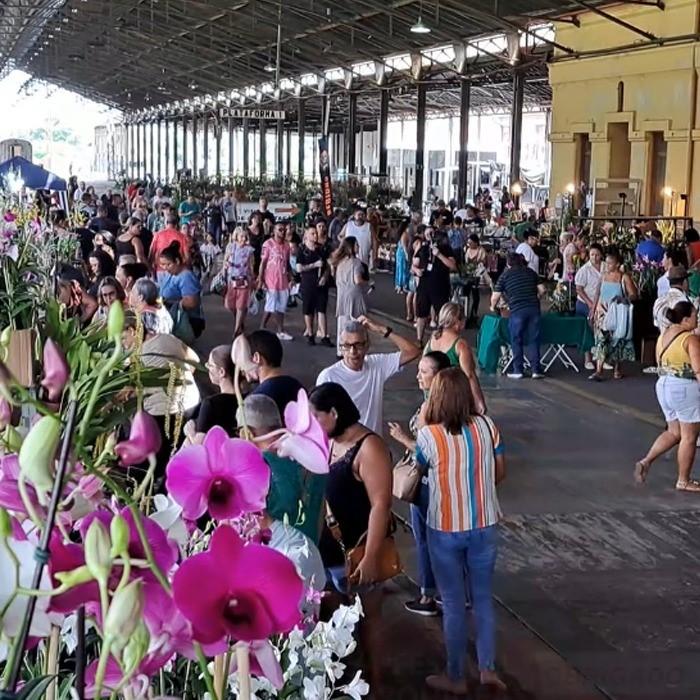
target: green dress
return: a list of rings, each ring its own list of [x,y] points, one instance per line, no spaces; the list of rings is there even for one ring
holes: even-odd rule
[[[459,367],[460,363],[459,356],[456,348],[461,338],[458,337],[449,349],[445,353],[449,359],[452,367]],[[430,339],[425,346],[423,354],[425,354],[434,350],[431,348],[432,338]]]

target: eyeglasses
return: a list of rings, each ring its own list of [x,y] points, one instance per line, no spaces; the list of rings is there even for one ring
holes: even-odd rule
[[[344,352],[348,352],[355,351],[359,352],[363,350],[367,347],[367,342],[356,342],[358,343],[341,344],[340,349]]]

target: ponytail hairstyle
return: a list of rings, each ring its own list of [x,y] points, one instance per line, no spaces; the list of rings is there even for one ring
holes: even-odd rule
[[[169,246],[164,249],[159,253],[159,257],[162,257],[173,263],[182,264],[183,262],[182,251],[181,253],[180,245],[178,241],[173,241]]]
[[[687,301],[679,301],[675,306],[667,309],[665,313],[666,319],[673,324],[680,324],[687,318],[691,317],[695,308],[691,302]]]
[[[432,336],[434,340],[438,340],[442,335],[445,329],[450,328],[459,322],[464,322],[465,317],[462,306],[454,302],[448,302],[442,306],[439,313],[437,327]]]

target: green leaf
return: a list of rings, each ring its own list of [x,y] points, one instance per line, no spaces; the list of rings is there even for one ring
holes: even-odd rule
[[[55,680],[56,676],[51,675],[49,676],[40,676],[32,679],[25,684],[17,696],[17,700],[40,700],[43,696],[51,683]]]

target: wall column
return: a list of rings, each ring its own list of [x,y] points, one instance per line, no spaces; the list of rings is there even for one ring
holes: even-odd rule
[[[511,133],[510,166],[510,181],[511,185],[520,180],[520,167],[523,113],[524,83],[524,74],[521,70],[515,69],[513,77],[513,97],[512,110]]]
[[[465,206],[467,198],[468,182],[468,151],[469,129],[469,120],[471,89],[471,81],[467,79],[462,79],[461,85],[459,148],[458,179],[458,204],[460,208]]]
[[[154,138],[155,126],[152,120],[149,125],[149,141],[150,145],[149,154],[149,173],[152,179],[154,178],[155,166],[155,157]]]
[[[386,175],[388,168],[388,152],[387,148],[388,130],[389,98],[390,97],[388,89],[382,89],[381,92],[379,125],[378,164],[378,170],[381,175]]]
[[[427,90],[425,82],[419,82],[417,88],[417,121],[415,179],[415,187],[413,201],[413,208],[423,211],[424,187],[425,140],[426,132],[426,102]]]
[[[305,100],[300,99],[298,103],[298,136],[299,140],[298,147],[298,177],[300,182],[303,182],[304,178],[305,130]]]
[[[162,174],[164,182],[168,180],[170,173],[170,150],[169,127],[169,123],[166,118],[163,123],[165,139],[164,165]]]
[[[176,117],[173,121],[172,150],[173,156],[173,164],[172,171],[173,177],[176,177],[178,168],[178,132],[180,124],[178,119]]]
[[[134,177],[134,164],[135,146],[136,128],[134,124],[131,124],[129,127],[130,134],[129,145],[129,166],[128,168],[129,176],[132,180]]]
[[[286,169],[285,176],[292,176],[291,167],[291,137],[292,133],[291,129],[286,129]]]
[[[223,127],[223,122],[219,120],[214,121],[215,137],[215,169],[216,177],[220,179],[221,173],[221,139]]]

